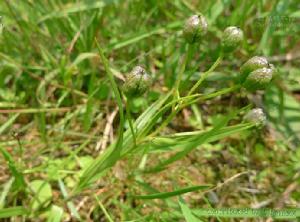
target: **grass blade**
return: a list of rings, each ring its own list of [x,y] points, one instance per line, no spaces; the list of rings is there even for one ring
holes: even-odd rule
[[[26,186],[24,178],[22,173],[20,172],[19,171],[15,165],[15,163],[12,157],[9,152],[7,152],[4,148],[0,146],[0,152],[4,157],[8,164],[8,166],[12,174],[15,178],[14,184],[18,187],[16,188],[24,188]]]
[[[95,41],[99,52],[100,57],[105,69],[107,75],[111,84],[112,90],[116,99],[119,110],[120,121],[118,131],[118,138],[114,147],[98,157],[84,172],[75,190],[77,192],[85,188],[89,184],[96,179],[96,176],[101,173],[106,169],[112,166],[119,160],[121,152],[123,142],[124,124],[125,119],[124,118],[124,114],[122,101],[120,92],[114,79],[114,77],[109,65],[108,61],[104,55],[103,50],[97,41]]]
[[[0,197],[0,209],[1,209],[5,206],[5,202],[6,196],[7,196],[10,189],[11,188],[14,181],[14,178],[11,178],[10,180],[6,182],[3,188],[3,190]]]
[[[67,201],[67,205],[71,213],[71,215],[79,221],[83,221],[82,220],[75,206],[72,201]],[[63,196],[65,200],[68,199],[69,195],[68,194],[65,186],[63,181],[61,180],[58,181],[59,187]]]
[[[0,209],[0,218],[8,218],[16,216],[26,215],[27,214],[27,210],[23,207],[21,206],[19,207],[15,207]]]
[[[103,212],[105,216],[109,222],[113,222],[112,218],[111,217],[101,202],[97,196],[98,195],[94,195],[95,198],[100,207]]]
[[[83,2],[79,2],[76,4],[74,4],[65,8],[61,10],[54,11],[46,15],[39,19],[38,23],[41,23],[46,21],[50,19],[57,18],[68,17],[69,14],[79,13],[81,12],[88,11],[96,9],[100,9],[106,6],[108,4],[104,1],[97,1],[97,2],[86,4],[88,3]],[[116,0],[115,0],[110,3],[117,2]]]
[[[181,143],[175,140],[173,146],[177,146],[181,147],[182,151],[177,152],[177,153],[161,163],[154,167],[145,171],[145,172],[149,173],[164,170],[166,166],[184,157],[185,156],[194,149],[196,149],[200,145],[206,142],[211,141],[214,139],[212,138],[218,139],[220,138],[220,134],[219,137],[217,135],[221,133],[225,136],[226,135],[230,135],[230,132],[228,132],[224,131],[225,125],[227,125],[228,121],[234,117],[239,112],[248,108],[248,105],[240,110],[235,111],[227,115],[226,118],[221,119],[212,129],[202,134],[194,136],[189,140],[187,140]],[[233,128],[233,133],[246,129],[253,126],[254,125],[244,124],[240,124],[237,128]]]
[[[1,124],[0,131],[0,135],[5,132],[6,129],[11,126],[18,117],[20,114],[18,113],[16,114],[15,114],[8,119],[8,121],[6,121],[2,126]]]
[[[179,204],[184,217],[187,222],[201,222],[201,220],[200,220],[195,217],[190,209],[181,197],[180,196],[178,202]]]
[[[171,197],[180,195],[186,193],[195,191],[200,190],[204,190],[210,188],[210,186],[208,185],[202,185],[198,186],[194,186],[181,189],[175,190],[176,191],[166,192],[157,193],[146,195],[136,195],[132,196],[133,198],[138,199],[163,199]]]

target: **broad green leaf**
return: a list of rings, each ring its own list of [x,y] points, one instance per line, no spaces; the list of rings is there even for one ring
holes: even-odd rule
[[[79,157],[79,164],[82,169],[85,169],[90,166],[94,159],[90,156],[83,156]]]
[[[49,212],[47,222],[61,222],[63,217],[63,212],[64,214],[63,208],[60,207],[55,205],[52,205],[51,210]]]
[[[31,190],[35,195],[32,204],[32,209],[36,209],[35,210],[41,207],[45,206],[51,201],[52,197],[52,190],[51,186],[48,182],[41,180],[34,180],[29,183],[30,192]]]

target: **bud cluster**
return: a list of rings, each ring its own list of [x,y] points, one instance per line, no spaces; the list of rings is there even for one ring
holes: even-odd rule
[[[241,82],[244,88],[248,90],[249,91],[261,90],[266,88],[266,87],[271,81],[276,70],[275,69],[274,65],[269,63],[267,59],[264,57],[258,56],[254,56],[245,63],[242,66],[240,70],[241,72]]]
[[[271,81],[276,70],[275,69],[273,64],[270,64],[266,58],[261,56],[254,56],[242,65],[240,69],[240,82],[243,87],[249,91],[252,91],[264,89]],[[150,75],[140,66],[135,66],[131,72],[126,75],[126,78],[122,88],[125,95],[129,98],[143,95],[149,88],[152,81]],[[183,29],[183,37],[188,44],[194,44],[200,42],[202,38],[207,32],[208,28],[208,24],[205,17],[201,14],[197,14],[188,18],[185,23]],[[233,26],[229,26],[224,30],[221,41],[221,55],[232,52],[240,47],[244,38],[243,32],[240,28]],[[266,122],[266,117],[262,109],[257,108],[248,112],[243,119],[247,122],[253,123],[256,126],[263,126]]]

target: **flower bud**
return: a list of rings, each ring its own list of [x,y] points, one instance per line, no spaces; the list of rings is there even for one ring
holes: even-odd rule
[[[241,82],[244,82],[248,75],[253,71],[257,69],[264,68],[266,68],[270,65],[265,57],[258,56],[254,56],[245,63],[242,66],[240,70],[241,72]]]
[[[140,66],[137,66],[133,68],[133,69],[126,77],[125,81],[123,85],[123,92],[129,97],[140,96],[146,92],[149,88],[151,84],[151,78],[149,74]]]
[[[244,116],[245,123],[246,122],[255,124],[256,127],[261,127],[265,125],[266,125],[266,116],[262,109],[260,108],[255,108],[251,110]]]
[[[261,90],[265,88],[269,84],[272,79],[274,70],[271,68],[260,68],[262,69],[258,69],[250,73],[247,77],[244,83],[243,82],[243,87],[250,91]]]
[[[183,30],[183,35],[187,42],[191,44],[195,43],[200,41],[201,37],[206,34],[208,25],[206,20],[204,16],[200,14],[198,15],[194,15],[189,18],[188,19],[185,23]]]
[[[234,51],[242,42],[243,40],[243,32],[240,28],[233,26],[229,26],[231,27],[227,27],[224,31],[222,39],[222,47],[223,51],[227,53],[230,52]]]

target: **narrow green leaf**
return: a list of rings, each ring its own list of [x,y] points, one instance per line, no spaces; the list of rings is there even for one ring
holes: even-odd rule
[[[118,138],[113,149],[109,149],[108,151],[101,155],[84,171],[76,188],[74,192],[79,192],[87,186],[93,181],[95,180],[96,176],[102,173],[106,169],[112,166],[119,160],[122,147],[123,143],[124,123],[125,119],[124,118],[124,114],[122,100],[118,87],[114,79],[114,77],[109,65],[109,63],[104,54],[103,50],[97,41],[96,42],[100,57],[103,64],[111,85],[119,110],[120,121],[118,131]]]
[[[178,27],[182,26],[182,22],[175,22],[163,27],[156,28],[151,31],[149,31],[132,36],[122,41],[120,41],[117,43],[111,44],[107,47],[114,50],[122,48],[135,43],[146,38],[148,38],[153,35],[159,34],[163,34],[167,32],[170,29],[178,28]]]
[[[70,210],[72,217],[76,218],[78,221],[82,221],[82,220],[73,202],[71,201],[67,201],[67,205],[69,210]],[[62,180],[58,180],[59,187],[63,196],[65,200],[68,199],[69,196],[66,189],[64,182]]]
[[[205,142],[211,137],[215,135],[218,131],[220,129],[229,121],[229,117],[219,122],[219,124],[212,129],[210,130],[206,133],[201,135],[194,141],[188,142],[190,143],[183,144],[184,148],[182,151],[178,152],[174,155],[172,156],[168,159],[159,164],[155,167],[146,171],[147,172],[155,172],[163,170],[166,166],[184,157],[185,156],[194,149]]]
[[[27,214],[27,210],[23,207],[21,206],[19,207],[15,207],[0,209],[0,218],[8,218],[16,216],[26,215]]]
[[[238,113],[243,110],[249,108],[247,107],[249,106],[245,107],[240,110],[235,111],[227,115],[226,118],[221,119],[216,125],[215,127],[208,131],[195,136],[189,137],[191,138],[182,142],[174,140],[174,141],[170,140],[166,140],[169,144],[167,144],[167,147],[172,146],[181,148],[181,151],[178,152],[169,158],[170,159],[165,160],[156,166],[152,168],[145,171],[145,172],[150,173],[159,171],[164,170],[166,166],[182,158],[205,142],[209,142],[222,138],[222,133],[223,135],[224,136],[232,134],[223,130],[227,128],[225,127],[224,127],[228,122],[231,119]],[[235,133],[242,130],[247,129],[253,126],[253,125],[246,124],[242,124],[235,128],[232,128],[232,133]],[[169,143],[175,142],[172,144]]]
[[[56,11],[52,11],[52,12],[46,15],[39,19],[38,23],[44,22],[50,19],[56,18],[67,17],[68,17],[69,14],[72,14],[81,12],[88,11],[96,9],[100,9],[106,6],[108,1],[95,1],[97,2],[92,2],[88,4],[87,4],[84,2],[79,2],[75,4],[66,4],[67,7],[64,8]],[[110,1],[111,3],[116,2],[118,1],[116,0],[112,0],[114,1]]]
[[[199,186],[194,186],[181,189],[175,190],[176,191],[166,192],[157,193],[146,195],[133,195],[132,197],[136,199],[163,199],[179,195],[186,193],[195,191],[200,190],[204,190],[210,188],[210,185],[201,185]]]
[[[20,114],[18,113],[16,114],[15,114],[8,119],[5,123],[0,126],[0,135],[5,132],[6,129],[11,126]]]
[[[14,183],[17,187],[18,188],[24,188],[26,186],[24,178],[22,173],[20,172],[19,171],[15,165],[15,163],[12,157],[9,152],[7,152],[4,148],[0,146],[0,152],[4,157],[8,164],[8,166],[11,172],[15,179]]]
[[[3,190],[0,197],[0,209],[1,209],[5,206],[5,202],[6,196],[7,196],[10,189],[11,188],[14,181],[15,180],[14,177],[12,178],[6,182],[3,188]]]
[[[107,211],[104,206],[101,202],[99,198],[98,199],[97,195],[94,195],[95,198],[99,205],[105,216],[109,222],[113,222],[112,218],[111,217]]]
[[[200,220],[195,217],[190,209],[181,197],[179,197],[178,203],[179,203],[181,210],[186,221],[187,222],[201,222],[201,220]]]
[[[88,168],[86,168],[75,192],[85,187],[97,179],[99,179],[102,174],[103,176],[103,171],[113,165],[109,158],[117,145],[117,140],[107,149],[106,149],[104,153],[96,158],[90,165]],[[169,94],[164,95],[145,110],[138,118],[133,125],[137,130],[138,136],[143,135],[148,133],[155,124],[157,120],[160,116],[155,115],[159,113],[161,108],[169,98],[172,92],[167,93]],[[123,150],[122,148],[121,152],[122,157],[128,154],[131,150],[134,144],[132,135],[129,129],[124,133]],[[160,113],[163,115],[163,112]]]

